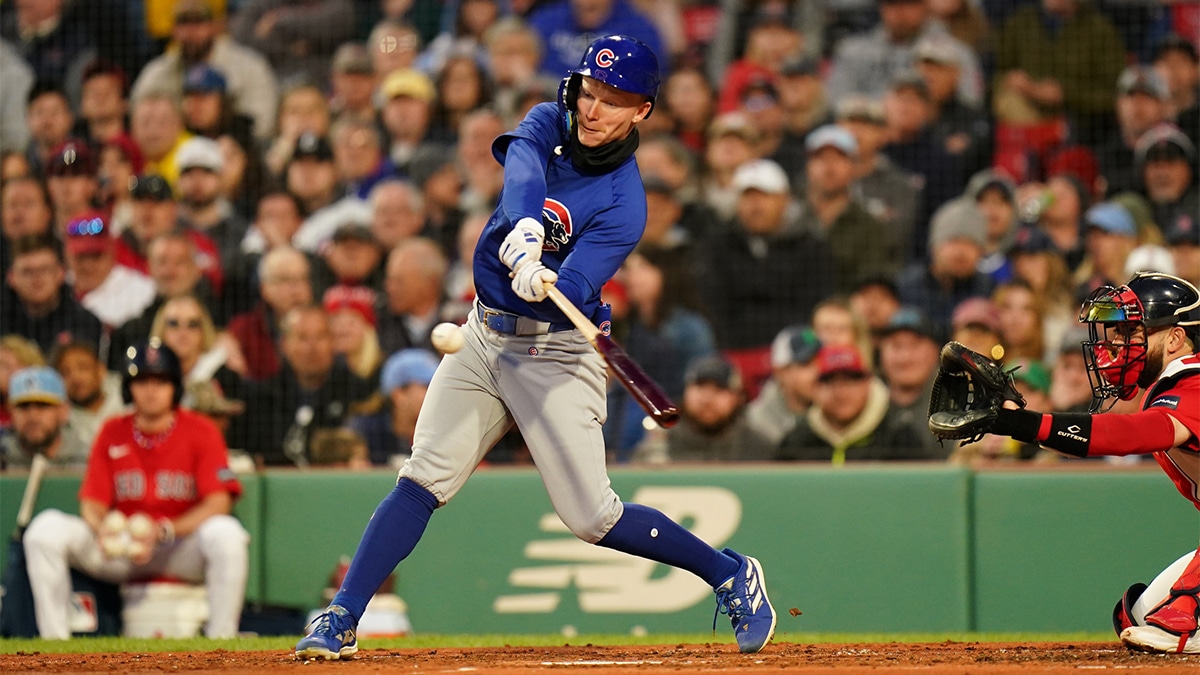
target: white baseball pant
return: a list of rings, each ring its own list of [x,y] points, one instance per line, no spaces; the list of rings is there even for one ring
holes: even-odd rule
[[[248,547],[250,536],[235,517],[227,515],[211,516],[195,532],[170,544],[160,544],[149,562],[137,566],[127,559],[111,559],[105,556],[95,534],[82,518],[49,508],[39,514],[30,522],[23,539],[40,637],[47,639],[69,639],[68,615],[72,591],[70,569],[77,569],[106,582],[118,583],[141,578],[170,577],[188,582],[205,584],[210,615],[203,631],[210,638],[237,637],[248,574]]]

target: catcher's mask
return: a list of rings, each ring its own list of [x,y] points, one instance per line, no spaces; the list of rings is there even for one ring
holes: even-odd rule
[[[1093,393],[1092,412],[1098,411],[1106,399],[1130,400],[1135,396],[1145,367],[1148,353],[1148,336],[1158,330],[1174,326],[1180,326],[1195,344],[1200,345],[1200,294],[1192,284],[1180,278],[1160,273],[1144,272],[1136,275],[1125,285],[1118,287],[1105,286],[1094,291],[1083,304],[1078,320],[1089,325],[1089,341],[1082,343]]]

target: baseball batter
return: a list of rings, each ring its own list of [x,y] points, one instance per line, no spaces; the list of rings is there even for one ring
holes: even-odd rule
[[[418,542],[434,510],[454,496],[494,443],[515,423],[525,439],[558,516],[574,534],[585,541],[691,571],[715,588],[719,610],[730,616],[741,651],[759,652],[773,636],[776,616],[767,596],[760,562],[727,549],[718,551],[654,509],[621,501],[609,486],[601,428],[605,415],[605,364],[586,339],[547,298],[544,284],[553,283],[601,328],[609,321],[599,292],[639,241],[646,219],[646,200],[634,154],[638,144],[637,124],[652,113],[659,84],[657,56],[642,42],[620,35],[596,39],[559,88],[559,102],[536,105],[516,129],[495,139],[492,152],[505,169],[501,199],[476,248],[473,266],[478,301],[464,328],[465,346],[444,358],[431,383],[416,426],[412,456],[401,469],[396,488],[382,501],[367,527],[342,586],[327,610],[311,623],[295,650],[298,658],[345,658],[357,652],[355,627],[375,589]]]
[[[1098,288],[1083,304],[1079,320],[1089,325],[1090,339],[1082,344],[1093,389],[1092,413],[1043,413],[1021,409],[1010,399],[982,430],[1030,443],[1035,442],[1068,455],[1080,457],[1151,454],[1184,496],[1200,510],[1200,291],[1187,280],[1160,273],[1138,273],[1124,286]],[[1129,648],[1153,652],[1200,654],[1200,550],[1189,551],[1147,584],[1132,585],[1113,612],[1114,628]],[[953,411],[931,412],[930,426],[934,433],[987,422],[988,411],[965,411],[960,407]],[[1134,399],[1144,389],[1141,412],[1097,415],[1109,401]],[[983,364],[983,369],[1001,372],[983,355],[964,350],[959,363]]]
[[[123,391],[134,412],[108,420],[95,440],[80,492],[80,517],[49,509],[33,518],[23,537],[38,629],[42,639],[69,639],[68,614],[71,592],[70,568],[79,569],[99,579],[116,583],[133,579],[167,577],[206,585],[210,613],[204,634],[217,639],[237,636],[248,571],[248,534],[229,512],[242,487],[227,465],[227,450],[221,433],[208,419],[177,407],[183,392],[180,362],[167,346],[155,341],[132,349],[123,376]],[[134,545],[119,556],[101,538],[119,535],[107,528],[126,519],[109,515],[114,511],[127,516],[144,512],[152,524],[145,532],[130,531]]]

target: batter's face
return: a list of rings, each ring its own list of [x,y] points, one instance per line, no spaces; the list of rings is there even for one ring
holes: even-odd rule
[[[653,105],[644,96],[620,90],[588,77],[582,77],[576,108],[577,135],[581,144],[586,147],[597,147],[626,138],[631,132],[635,125],[648,115]]]

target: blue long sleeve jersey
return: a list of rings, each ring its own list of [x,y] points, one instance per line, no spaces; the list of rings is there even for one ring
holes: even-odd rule
[[[541,218],[546,233],[541,262],[559,275],[558,288],[588,317],[593,317],[600,302],[600,288],[613,276],[641,238],[647,215],[645,194],[636,161],[632,156],[609,173],[594,176],[580,172],[570,160],[559,107],[554,103],[543,103],[534,107],[516,129],[495,139],[492,154],[504,167],[504,182],[497,207],[482,234],[474,254],[474,279],[478,298],[485,306],[554,323],[569,322],[551,301],[528,303],[511,291],[510,269],[498,258],[499,247],[516,222],[524,217]]]

